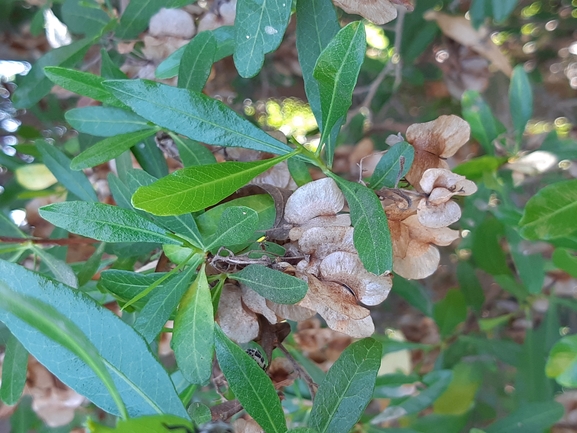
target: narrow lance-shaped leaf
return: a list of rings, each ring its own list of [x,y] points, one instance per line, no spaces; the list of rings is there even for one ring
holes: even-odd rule
[[[28,361],[29,354],[19,341],[12,335],[8,340],[5,349],[4,357],[2,365],[2,377],[7,379],[2,380],[0,388],[0,399],[7,405],[15,405],[21,397],[26,381]]]
[[[25,296],[10,289],[4,283],[0,283],[0,308],[14,316],[74,354],[84,363],[89,366],[103,383],[114,401],[123,419],[127,419],[128,415],[125,405],[117,389],[111,376],[104,363],[98,350],[74,323],[51,306],[39,300],[29,296]]]
[[[74,288],[78,288],[78,280],[73,270],[68,264],[52,255],[40,247],[33,245],[32,249],[34,252],[50,270],[57,280],[65,284]]]
[[[194,246],[207,250],[196,223],[191,214],[183,214],[174,216],[152,216],[153,221],[158,224],[181,236],[185,236]],[[155,182],[156,178],[143,170],[129,169],[126,174],[131,196],[139,187],[149,185]],[[145,214],[146,217],[150,218],[151,214]]]
[[[345,180],[335,175],[330,176],[336,181],[345,196],[350,208],[351,221],[354,228],[353,239],[355,247],[366,270],[375,274],[379,275],[392,270],[392,243],[387,218],[379,200],[373,191],[362,185]]]
[[[62,18],[64,22],[68,27],[71,32],[86,35],[95,35],[101,32],[104,27],[110,22],[111,18],[107,14],[95,0],[88,1],[84,0],[66,0],[63,4],[61,10]]]
[[[296,43],[299,61],[302,70],[305,89],[307,97],[320,129],[323,130],[319,86],[317,80],[313,77],[314,67],[321,53],[341,28],[338,21],[334,5],[331,0],[310,0],[297,2],[296,9],[297,22],[296,33]]]
[[[180,158],[185,168],[186,167],[213,164],[217,162],[212,152],[206,147],[194,140],[183,138],[173,133],[173,138],[178,150]]]
[[[159,128],[149,129],[151,128],[140,131],[131,132],[110,137],[96,143],[78,155],[71,161],[70,168],[74,170],[80,170],[102,164],[119,156],[123,153],[157,132]]]
[[[150,297],[140,312],[134,324],[134,329],[140,333],[148,343],[151,343],[158,335],[179,303],[182,297],[190,285],[191,280],[195,273],[201,258],[180,274],[175,277],[155,288]],[[127,297],[132,299],[132,296]]]
[[[554,401],[545,401],[543,402],[525,402],[516,410],[504,418],[500,419],[482,430],[486,433],[538,433],[546,431],[562,418],[564,414],[564,408],[561,403]]]
[[[12,100],[14,107],[18,109],[30,107],[39,101],[50,92],[54,84],[44,75],[44,67],[49,66],[62,66],[67,67],[72,66],[77,62],[81,60],[88,49],[93,44],[93,39],[87,38],[59,48],[49,51],[40,58],[34,65],[28,74],[23,78],[13,96]]]
[[[191,2],[187,0],[140,0],[135,2],[129,2],[121,17],[119,26],[115,34],[116,37],[122,39],[135,39],[142,31],[146,29],[152,16],[158,12],[162,8],[179,8]]]
[[[165,370],[152,354],[146,343],[136,332],[113,313],[98,304],[89,296],[17,265],[0,260],[0,280],[11,287],[13,291],[25,296],[33,297],[57,309],[59,313],[75,324],[97,349],[99,356],[106,364],[131,417],[160,413],[170,413],[185,417],[187,414]],[[43,335],[10,314],[0,312],[0,320],[4,323],[35,358],[66,384],[79,393],[85,396],[107,412],[119,416],[115,403],[101,381],[90,368],[68,350]]]
[[[241,117],[224,104],[203,94],[162,84],[144,80],[114,80],[104,82],[105,87],[111,90],[114,96],[130,107],[138,114],[148,120],[160,126],[181,134],[189,138],[209,144],[225,146],[236,146],[276,154],[285,154],[294,150],[285,144],[275,139],[245,119]]]
[[[532,115],[533,107],[533,98],[531,86],[527,75],[522,65],[519,65],[514,68],[509,91],[509,98],[511,115],[513,120],[513,124],[516,134],[517,140],[520,141],[526,125]]]
[[[235,273],[229,274],[229,278],[236,280],[245,285],[267,299],[280,304],[293,304],[301,300],[305,295],[308,289],[306,282],[300,279],[261,265],[248,265],[240,271]]]
[[[173,337],[171,341],[171,346],[174,350],[177,363],[184,377],[193,384],[201,385],[208,381],[212,372],[212,362],[214,347],[214,319],[210,288],[206,276],[204,264],[196,279],[180,302],[174,325]]]
[[[262,1],[252,0],[238,0],[235,19],[236,43],[233,59],[240,76],[247,78],[255,76],[260,70],[264,62],[264,55],[273,51],[281,44],[290,16],[292,2],[285,0],[266,0]]]
[[[103,137],[110,137],[151,128],[147,120],[125,109],[113,107],[93,106],[72,109],[65,113],[65,117],[68,122],[72,126],[79,131],[91,135]]]
[[[506,131],[501,123],[496,120],[492,113],[490,108],[487,104],[476,91],[469,90],[464,92],[461,100],[463,117],[471,127],[471,136],[479,142],[488,155],[495,155],[495,148],[492,142],[502,133]]]
[[[366,44],[366,37],[363,22],[354,22],[341,29],[320,55],[315,66],[313,75],[318,81],[320,94],[322,117],[321,143],[325,143],[337,121],[346,114],[352,102],[352,93],[357,81],[358,75],[365,56]]]
[[[247,183],[252,179],[292,155],[288,154],[284,156],[262,161],[248,162],[229,162],[186,168],[175,172],[148,186],[139,188],[134,195],[132,201],[135,207],[157,215],[175,215],[202,210],[219,202]]]
[[[326,432],[335,433],[348,433],[359,419],[372,397],[378,370],[379,370],[382,351],[382,346],[377,340],[366,338],[351,344],[341,355],[328,372],[325,378],[319,387],[311,413],[309,425],[322,433]]]
[[[417,413],[432,405],[435,400],[447,389],[451,382],[453,377],[453,372],[450,370],[437,370],[428,374],[423,377],[422,382],[428,387],[420,391],[418,395],[403,401],[399,404],[389,406],[381,413],[371,420],[371,424],[378,424],[386,421],[390,421],[404,416]]]
[[[65,89],[80,95],[88,97],[108,105],[120,107],[125,105],[113,97],[109,90],[104,88],[102,84],[105,78],[89,73],[61,67],[54,66],[44,68],[44,72],[47,78],[54,83]]]
[[[215,331],[215,342],[216,354],[220,367],[237,399],[241,402],[244,408],[267,433],[283,433],[287,431],[285,417],[278,396],[270,379],[257,363],[238,346],[229,340],[217,325]]]
[[[137,214],[137,213],[114,206],[99,203],[77,202],[56,203],[42,207],[39,212],[42,217],[53,224],[74,233],[106,242],[154,242],[174,244],[180,244],[180,242],[167,235],[167,231]]]
[[[97,202],[98,198],[94,189],[84,173],[74,171],[70,168],[71,160],[59,150],[55,147],[39,140],[36,144],[43,157],[43,161],[50,170],[62,185],[79,198],[88,202]]]
[[[519,224],[521,235],[527,239],[534,240],[538,239],[547,240],[563,237],[575,232],[577,228],[575,225],[575,215],[577,215],[577,179],[554,183],[543,188],[527,202],[523,215]]]
[[[399,180],[406,175],[410,168],[414,159],[414,147],[404,141],[394,145],[382,156],[377,165],[372,176],[368,181],[370,188],[376,190],[383,188],[395,188]]]
[[[240,244],[246,241],[253,235],[258,223],[258,216],[257,212],[250,208],[243,206],[234,206],[226,209],[220,218],[216,232],[208,241],[208,250],[215,250],[221,246],[230,246]]]
[[[189,43],[184,51],[180,64],[178,75],[178,87],[200,92],[203,88],[210,74],[214,60],[217,47],[217,42],[211,31],[203,31],[194,37]]]

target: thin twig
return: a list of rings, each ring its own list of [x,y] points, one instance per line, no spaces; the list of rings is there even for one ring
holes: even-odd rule
[[[285,356],[293,366],[297,372],[299,376],[306,384],[308,388],[311,395],[311,400],[314,400],[318,386],[314,381],[310,375],[305,371],[284,346],[282,343],[279,343],[277,347],[282,351]]]

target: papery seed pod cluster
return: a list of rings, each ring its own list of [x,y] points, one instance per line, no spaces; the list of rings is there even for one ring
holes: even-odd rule
[[[251,341],[259,335],[259,314],[272,324],[288,319],[299,322],[319,314],[330,328],[356,338],[370,336],[374,331],[374,325],[367,306],[379,305],[387,298],[393,284],[391,272],[376,275],[366,270],[361,261],[353,241],[354,230],[349,214],[344,212],[345,198],[335,181],[330,178],[324,178],[306,184],[295,191],[286,202],[284,220],[288,229],[288,243],[283,246],[301,259],[294,265],[281,261],[276,268],[308,282],[308,292],[302,300],[293,305],[280,305],[266,299],[248,287],[227,283],[223,287],[217,318],[223,331],[231,338],[240,343]],[[387,218],[392,239],[393,271],[404,278],[419,279],[431,275],[438,267],[441,256],[436,246],[448,246],[459,237],[459,232],[447,227],[459,220],[462,211],[452,197],[472,195],[477,189],[474,183],[450,171],[446,159],[454,154],[468,140],[470,131],[468,124],[457,116],[442,116],[433,122],[412,125],[407,132],[407,140],[415,149],[415,160],[405,178],[409,185],[406,189],[388,188],[377,191]],[[389,143],[393,146],[400,141],[396,138]]]

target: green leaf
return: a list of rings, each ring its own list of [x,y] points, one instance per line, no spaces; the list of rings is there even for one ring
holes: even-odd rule
[[[272,137],[246,120],[241,117],[224,104],[203,94],[145,80],[107,80],[104,85],[111,90],[114,96],[130,107],[138,114],[151,122],[192,139],[214,145],[235,146],[277,154],[287,154],[293,150],[288,146]]]
[[[554,345],[549,355],[546,366],[546,376],[553,378],[562,386],[570,388],[577,388],[577,334],[564,337]]]
[[[307,183],[312,181],[312,177],[306,164],[294,157],[287,160],[287,166],[291,175],[295,182],[299,187]]]
[[[403,141],[392,146],[381,158],[376,166],[373,174],[368,181],[371,189],[376,190],[383,188],[395,188],[399,180],[406,175],[412,165],[414,157],[414,147],[408,143]]]
[[[167,373],[151,352],[144,340],[128,325],[110,311],[99,305],[86,294],[44,277],[15,264],[0,261],[0,281],[10,285],[13,291],[25,296],[33,297],[57,309],[59,313],[75,324],[97,349],[100,358],[104,361],[113,377],[116,386],[132,417],[146,414],[169,413],[187,417],[186,412],[176,393]],[[116,406],[98,377],[82,361],[60,345],[48,339],[11,315],[0,313],[0,321],[7,325],[15,336],[34,357],[67,385],[88,398],[105,411],[118,416]]]
[[[441,335],[445,337],[451,334],[458,324],[462,323],[467,318],[467,306],[462,292],[457,289],[450,289],[442,300],[436,303],[433,310],[433,317],[439,328]]]
[[[242,206],[236,207],[228,207],[223,213],[219,221],[217,231],[211,238],[207,240],[208,245],[207,250],[215,251],[218,247],[225,246],[230,246],[240,244],[248,240],[253,234],[258,223],[258,217],[257,212],[250,208]]]
[[[69,319],[52,306],[38,299],[24,295],[10,289],[5,283],[0,283],[0,308],[9,313],[48,338],[72,353],[88,366],[103,383],[116,405],[123,419],[128,418],[128,414],[124,403],[99,351],[81,330]],[[6,325],[11,326],[3,320]]]
[[[453,372],[450,370],[436,370],[424,376],[422,382],[428,387],[425,389],[420,389],[418,395],[405,400],[397,405],[391,405],[370,421],[372,425],[384,422],[389,421],[408,415],[417,413],[432,405],[435,400],[447,389],[453,378]]]
[[[493,16],[496,22],[501,22],[505,20],[513,11],[517,5],[519,1],[517,0],[491,0],[493,12]]]
[[[413,281],[410,281],[395,274],[392,291],[400,296],[408,302],[412,306],[420,311],[427,316],[431,317],[433,313],[433,307],[429,292],[421,285]]]
[[[180,242],[169,236],[166,230],[147,220],[134,212],[114,206],[99,203],[79,202],[64,202],[43,206],[39,211],[40,215],[45,219],[58,227],[63,228],[73,233],[106,242],[151,242],[175,244],[180,244]]]
[[[175,215],[202,210],[219,202],[247,183],[252,179],[269,168],[291,156],[291,154],[263,161],[247,162],[228,162],[187,168],[176,171],[166,177],[161,179],[149,186],[139,188],[134,195],[132,201],[135,207],[157,215]]]
[[[126,79],[127,77],[125,73],[121,71],[117,64],[114,63],[109,54],[103,47],[100,52],[101,56],[101,75],[103,79]]]
[[[198,92],[202,91],[211,71],[217,47],[217,42],[211,31],[204,31],[195,36],[189,43],[184,51],[180,64],[178,75],[178,87]]]
[[[80,170],[102,164],[119,156],[126,151],[140,143],[145,139],[156,133],[159,129],[144,129],[146,130],[127,133],[110,137],[96,143],[81,153],[72,160],[69,167],[74,170]]]
[[[12,101],[15,108],[19,109],[31,107],[49,93],[52,88],[53,84],[44,74],[44,67],[49,66],[56,66],[71,67],[82,59],[90,46],[93,44],[93,39],[87,38],[59,48],[49,51],[36,61],[28,74],[22,79],[12,97]]]
[[[155,137],[149,137],[137,145],[131,148],[132,153],[142,168],[142,169],[157,178],[161,178],[168,175],[168,166],[163,153],[157,145]]]
[[[19,400],[21,396],[26,382],[28,361],[29,354],[19,341],[12,334],[6,344],[2,366],[2,376],[6,380],[2,380],[0,388],[0,399],[7,405],[15,405]],[[0,284],[0,288],[4,286]],[[0,301],[1,306],[2,300]]]
[[[59,182],[77,197],[88,202],[98,202],[98,198],[91,184],[84,173],[75,171],[70,168],[71,160],[59,150],[55,147],[42,141],[37,141],[36,145],[43,157],[43,161]]]
[[[355,247],[366,270],[375,274],[380,275],[392,269],[392,244],[387,219],[379,199],[373,191],[362,185],[345,180],[335,175],[330,175],[337,183],[345,196],[350,208],[351,221],[354,228],[353,238]]]
[[[511,117],[512,117],[514,129],[516,133],[517,141],[520,141],[527,123],[532,116],[533,108],[533,98],[531,86],[527,75],[522,65],[519,65],[514,68],[509,89],[509,98]]]
[[[322,118],[319,85],[313,74],[315,65],[321,53],[338,32],[340,27],[332,0],[309,0],[297,2],[296,9],[297,22],[296,27],[296,43],[299,61],[302,71],[306,95],[320,129],[322,130]]]
[[[483,289],[472,265],[468,262],[460,261],[457,266],[457,277],[460,289],[467,305],[469,306],[478,313],[480,313],[485,300]]]
[[[94,35],[99,34],[102,30],[110,21],[110,17],[101,9],[101,5],[92,0],[66,0],[62,5],[61,11],[63,21],[67,26],[71,32],[78,34],[89,35]]]
[[[569,250],[565,248],[556,248],[553,253],[552,258],[553,264],[558,268],[566,272],[574,278],[577,278],[577,257]]]
[[[90,433],[181,433],[192,432],[196,429],[189,419],[186,419],[172,415],[162,414],[164,415],[142,416],[125,420],[118,420],[115,427],[110,427],[99,424],[89,417],[86,422]]]
[[[182,215],[170,216],[162,217],[152,216],[153,221],[158,224],[179,235],[184,236],[196,247],[208,250],[208,248],[204,247],[204,243],[195,221],[190,214],[184,214]],[[131,169],[126,173],[130,194],[133,194],[139,187],[149,185],[155,182],[157,179],[143,170]],[[151,217],[150,213],[144,216]]]
[[[345,116],[352,102],[352,93],[357,81],[358,75],[365,56],[366,44],[366,37],[364,25],[361,21],[351,23],[342,29],[338,33],[325,48],[320,55],[315,66],[313,76],[318,82],[321,102],[322,120],[321,143],[325,143],[330,135],[333,127],[339,119]]]
[[[268,433],[283,433],[287,431],[285,418],[279,398],[268,376],[253,359],[238,346],[229,340],[217,325],[215,331],[215,343],[216,355],[221,369],[236,397],[250,416]]]
[[[150,344],[158,335],[181,300],[182,297],[190,285],[191,280],[196,272],[196,266],[193,264],[180,274],[164,282],[156,287],[152,292],[143,298],[148,300],[139,313],[133,326],[135,330],[141,334],[149,344]],[[139,293],[133,293],[132,295],[125,298],[127,300],[134,298]],[[146,290],[154,282],[141,289],[140,293]],[[141,300],[140,300],[131,305],[137,306]],[[198,260],[197,265],[199,264],[200,260]]]
[[[532,240],[540,239],[547,240],[568,236],[577,230],[575,223],[575,215],[577,215],[577,179],[554,183],[539,190],[526,204],[522,218],[519,224],[521,234],[524,238]]]
[[[464,176],[468,179],[474,181],[480,181],[488,175],[495,173],[499,167],[506,162],[506,158],[499,158],[487,155],[485,155],[463,162],[451,170],[455,173]]]
[[[214,347],[214,321],[210,287],[207,280],[205,270],[203,265],[196,279],[182,299],[175,318],[173,335],[171,346],[174,350],[177,364],[183,375],[190,383],[202,385],[208,381],[212,372],[212,362]]]
[[[511,272],[507,264],[507,258],[501,246],[500,241],[504,234],[504,225],[497,220],[492,218],[487,218],[472,232],[473,240],[472,249],[474,261],[479,268],[493,275],[510,275]]]
[[[142,274],[124,270],[110,269],[102,272],[100,280],[98,282],[98,288],[111,293],[115,295],[119,300],[124,302],[128,301],[147,289],[152,285],[157,284],[158,280],[165,277],[167,273]],[[170,277],[155,287],[157,291],[170,290],[166,288],[173,285],[171,277]],[[137,309],[141,309],[152,299],[152,293],[137,302],[133,304]]]
[[[91,256],[84,264],[78,273],[78,283],[79,287],[81,287],[90,281],[90,280],[97,272],[101,265],[102,258],[106,244],[104,243],[100,243],[95,252]]]
[[[506,227],[507,238],[510,248],[510,253],[520,278],[527,290],[531,294],[537,294],[541,293],[543,287],[545,275],[545,260],[541,253],[528,254],[524,251],[525,247],[525,242],[514,228]]]
[[[228,275],[228,277],[238,281],[267,299],[280,304],[294,304],[299,301],[305,296],[308,289],[307,283],[300,279],[276,270],[260,265],[253,265],[247,266],[238,272]]]
[[[523,403],[521,407],[509,415],[484,428],[485,433],[541,433],[551,427],[564,416],[564,407],[560,403],[553,401],[539,403]]]
[[[177,146],[181,160],[184,166],[187,167],[213,164],[217,162],[212,152],[205,146],[194,140],[174,136],[174,140]]]
[[[290,16],[292,2],[284,0],[239,0],[237,3],[235,20],[236,44],[233,57],[235,65],[240,76],[244,78],[254,77],[262,67],[265,55],[277,49],[283,38]]]
[[[105,88],[102,84],[105,80],[105,78],[93,74],[72,69],[54,66],[44,67],[44,72],[47,78],[54,83],[65,89],[80,95],[88,97],[105,104],[117,107],[125,106],[111,95],[109,90]]]
[[[73,288],[78,288],[78,281],[74,272],[70,266],[63,261],[57,258],[40,247],[33,246],[32,249],[36,255],[38,255],[42,261],[48,268],[57,280]]]
[[[105,137],[110,137],[151,128],[148,122],[141,117],[129,111],[120,108],[97,106],[87,106],[89,107],[76,108],[66,112],[65,117],[69,124],[81,132],[96,136]]]
[[[495,149],[493,142],[498,136],[506,131],[504,127],[493,115],[490,108],[482,98],[477,91],[468,90],[464,92],[461,100],[463,117],[471,127],[471,136],[480,143],[487,155],[495,155]]]
[[[319,387],[310,416],[309,425],[322,433],[326,432],[335,433],[348,433],[359,419],[370,401],[374,390],[377,373],[380,366],[382,347],[378,341],[370,338],[366,338],[349,345],[330,369]]]
[[[433,404],[433,409],[436,414],[453,415],[460,415],[468,412],[475,403],[475,397],[483,381],[483,372],[478,364],[461,361],[452,368],[453,376],[452,380],[447,388]]]
[[[211,31],[217,42],[217,49],[213,61],[215,62],[220,60],[233,54],[235,45],[234,43],[235,35],[234,26],[223,26]],[[155,72],[155,77],[159,79],[168,79],[177,75],[178,73],[180,62],[187,45],[185,45],[176,50],[159,64]]]

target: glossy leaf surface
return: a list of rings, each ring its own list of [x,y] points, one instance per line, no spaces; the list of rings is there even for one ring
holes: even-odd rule
[[[260,70],[263,64],[265,54],[274,51],[280,44],[284,35],[290,16],[292,2],[285,0],[238,0],[236,8],[235,27],[236,33],[234,57],[235,65],[241,77],[248,78],[255,76]]]
[[[257,176],[288,157],[288,155],[267,160],[252,162],[228,162],[187,168],[179,170],[164,178],[146,187],[139,188],[133,196],[132,203],[137,208],[145,210],[156,215],[175,215],[202,210],[216,203],[225,198]]]
[[[0,388],[0,399],[7,405],[16,405],[22,395],[26,381],[28,361],[29,354],[19,341],[12,335],[9,339],[5,347],[4,357],[2,365],[2,377],[7,379],[2,380]]]
[[[310,416],[309,425],[322,433],[326,432],[335,433],[348,433],[359,419],[372,397],[377,373],[379,369],[382,351],[382,345],[374,339],[366,338],[351,344],[341,355],[328,372],[325,378],[319,387]]]
[[[138,114],[148,120],[160,126],[181,134],[189,138],[209,144],[227,146],[237,146],[277,154],[285,154],[293,151],[290,147],[272,137],[241,117],[222,103],[205,95],[191,91],[149,81],[139,80],[116,80],[105,82],[104,86],[111,90],[114,96],[130,107]]]
[[[545,240],[553,239],[569,235],[577,230],[575,223],[575,215],[577,215],[577,180],[567,180],[546,186],[538,191],[526,204],[522,218],[519,223],[521,235],[527,239],[534,240],[538,239]]]
[[[215,341],[216,355],[220,366],[234,394],[246,410],[266,432],[277,433],[283,433],[287,431],[285,417],[277,394],[270,379],[256,362],[238,346],[228,339],[218,325],[215,329]]]
[[[307,283],[300,279],[273,269],[260,265],[251,264],[247,266],[240,271],[229,275],[229,278],[236,280],[248,287],[267,299],[280,304],[293,304],[301,300],[305,295],[308,289]]]
[[[414,147],[408,143],[403,141],[392,146],[380,159],[376,166],[373,174],[368,181],[370,188],[376,190],[383,188],[395,188],[402,177],[404,177],[409,170],[413,162],[414,156]]]
[[[114,107],[92,106],[77,108],[68,111],[65,115],[66,120],[76,129],[81,132],[95,136],[106,137],[112,137],[120,134],[124,134],[143,130],[151,127],[145,119],[129,111]]]
[[[358,75],[365,56],[366,44],[365,28],[362,22],[353,22],[344,27],[329,43],[321,53],[315,66],[313,76],[318,81],[321,104],[322,120],[321,143],[325,142],[329,136],[333,127],[339,119],[345,116],[352,102],[352,93],[357,81]]]
[[[392,244],[387,219],[381,204],[375,193],[362,185],[348,181],[336,176],[332,176],[341,189],[350,207],[351,222],[354,227],[353,241],[364,267],[370,272],[379,275],[392,270]]]
[[[217,42],[211,31],[203,31],[194,37],[184,50],[179,69],[178,76],[178,87],[198,92],[202,91],[211,71],[217,47]]]
[[[186,412],[175,391],[166,372],[150,351],[144,340],[128,325],[107,309],[98,305],[95,301],[83,293],[27,270],[17,265],[0,261],[0,280],[10,285],[12,290],[24,296],[31,296],[53,307],[70,320],[84,333],[96,348],[113,377],[116,386],[126,405],[130,416],[137,416],[165,412],[187,417]],[[115,405],[104,386],[92,371],[66,349],[37,332],[12,316],[0,312],[0,320],[10,327],[15,336],[21,341],[25,348],[61,380],[79,393],[88,397],[97,405],[110,413],[118,415]],[[70,365],[76,366],[71,370]]]
[[[173,336],[170,344],[175,353],[176,361],[182,374],[190,383],[202,385],[208,381],[212,372],[212,363],[214,347],[214,316],[212,304],[210,287],[207,280],[205,271],[203,266],[181,301],[175,318]]]
[[[134,146],[138,144],[155,133],[158,129],[150,129],[112,136],[96,143],[78,155],[71,161],[70,168],[74,170],[79,170],[95,166],[104,163],[117,157]]]
[[[107,242],[153,242],[179,244],[177,240],[168,236],[166,230],[147,220],[134,212],[114,206],[99,203],[77,202],[65,202],[48,205],[40,208],[40,214],[43,218],[57,226],[65,229],[73,233]]]

